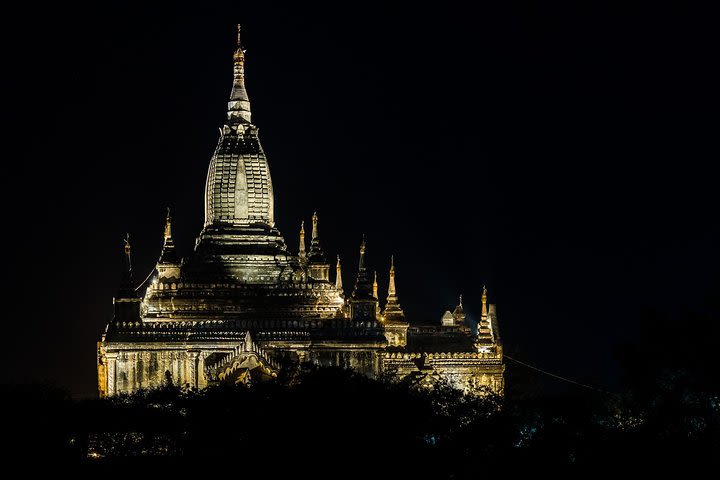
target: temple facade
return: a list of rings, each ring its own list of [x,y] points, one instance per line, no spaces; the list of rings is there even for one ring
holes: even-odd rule
[[[291,252],[274,223],[274,196],[268,161],[260,143],[257,127],[252,123],[250,103],[245,86],[245,52],[241,46],[238,26],[238,45],[233,57],[233,82],[226,119],[208,169],[205,192],[205,222],[191,254],[181,259],[173,241],[170,211],[165,226],[163,247],[153,274],[139,286],[133,282],[130,239],[125,240],[123,281],[114,299],[114,315],[98,344],[98,378],[101,397],[171,383],[199,389],[218,382],[249,383],[276,376],[284,369],[291,369],[304,362],[352,369],[369,376],[402,379],[430,388],[442,381],[473,395],[489,391],[502,394],[504,386],[504,362],[495,306],[489,303],[484,290],[479,322],[470,322],[463,311],[462,296],[454,311],[439,315],[435,325],[419,325],[406,319],[396,288],[394,258],[389,259],[389,286],[387,295],[378,293],[377,278],[366,263],[367,242],[363,239],[359,249],[359,271],[350,294],[345,293],[339,256],[335,262],[331,279],[331,264],[320,242],[318,214],[313,214],[309,249],[306,244],[304,223],[301,227],[298,253]]]

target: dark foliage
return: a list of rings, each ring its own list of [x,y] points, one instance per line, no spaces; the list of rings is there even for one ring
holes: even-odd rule
[[[12,428],[4,430],[15,457],[47,458],[60,465],[97,465],[138,464],[174,469],[203,465],[243,472],[264,473],[271,477],[302,472],[306,475],[342,477],[369,474],[382,477],[398,474],[437,478],[477,478],[489,469],[550,468],[573,466],[596,469],[629,464],[641,467],[700,466],[713,464],[720,449],[720,391],[712,349],[691,348],[692,331],[716,332],[712,317],[687,319],[685,333],[677,333],[673,339],[655,333],[677,327],[675,323],[650,314],[645,343],[620,349],[626,371],[623,393],[601,393],[583,389],[555,396],[532,394],[477,398],[465,396],[441,384],[433,391],[419,391],[407,384],[372,379],[341,369],[309,368],[291,377],[252,385],[218,386],[199,392],[182,390],[174,386],[101,400],[72,400],[62,390],[48,385],[6,388],[2,395]]]

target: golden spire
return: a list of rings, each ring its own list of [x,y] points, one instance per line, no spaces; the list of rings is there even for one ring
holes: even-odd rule
[[[245,88],[244,79],[244,69],[245,51],[241,46],[240,32],[241,28],[238,23],[237,30],[237,47],[233,56],[234,63],[233,78],[233,86],[231,92],[230,100],[228,103],[228,119],[233,123],[251,123],[250,101]]]
[[[314,212],[312,218],[312,241],[316,241],[318,238],[318,217],[317,212]]]
[[[404,317],[404,313],[400,306],[398,297],[396,293],[395,279],[394,256],[391,256],[391,261],[389,279],[388,293],[387,298],[383,312],[383,319],[390,321],[403,321]]]
[[[477,336],[479,341],[486,344],[493,341],[494,334],[493,334],[488,313],[487,302],[487,290],[485,286],[483,286],[483,291],[481,299],[482,303],[481,318],[478,324]]]
[[[374,274],[373,291],[373,296],[374,298],[378,298],[378,286],[377,277],[377,273],[375,270]]]
[[[132,273],[132,261],[130,255],[130,249],[131,251],[130,242],[130,234],[126,232],[125,237],[125,256],[127,260],[128,271]]]
[[[170,208],[168,207],[167,209],[166,222],[164,234],[164,237],[166,241],[170,238],[172,237],[171,226],[171,217]]]
[[[244,55],[245,51],[242,47],[241,36],[241,25],[237,23],[237,34],[236,49],[233,56],[235,63],[240,63],[244,61]],[[244,71],[240,73],[244,73]]]
[[[365,260],[366,242],[366,238],[364,233],[363,236],[362,242],[360,248],[360,254],[359,267],[360,269],[364,269],[365,265]]]
[[[321,247],[318,232],[318,215],[315,211],[312,216],[312,235],[310,248],[307,254],[308,262],[317,265],[327,265],[327,272],[324,277],[326,281],[329,274],[329,263]]]
[[[335,283],[336,289],[340,294],[342,297],[343,293],[342,275],[341,268],[341,264],[340,257],[341,256],[337,255],[336,272],[336,281]]]
[[[462,295],[461,293],[459,296],[459,304],[460,308],[463,308],[463,304]]]
[[[481,299],[482,303],[482,308],[481,313],[482,317],[487,317],[488,313],[487,306],[487,290],[485,286],[483,286],[483,291]]]
[[[301,223],[299,247],[299,255],[302,259],[306,256],[305,247],[305,236],[304,225],[304,221],[301,222]]]
[[[391,255],[391,263],[389,277],[388,298],[389,298],[396,295],[395,278],[394,259],[394,255]]]

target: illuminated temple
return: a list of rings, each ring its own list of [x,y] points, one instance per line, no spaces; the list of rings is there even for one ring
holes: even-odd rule
[[[98,344],[98,378],[101,397],[170,383],[200,389],[219,382],[250,383],[277,376],[282,369],[292,369],[303,363],[349,368],[372,377],[389,377],[431,387],[441,381],[470,393],[480,394],[489,390],[502,394],[504,386],[504,364],[495,306],[488,303],[485,290],[482,297],[482,310],[477,323],[466,318],[461,299],[454,311],[430,315],[438,320],[430,325],[409,324],[400,303],[395,281],[396,265],[388,258],[389,291],[380,293],[365,254],[370,245],[363,239],[359,249],[358,272],[351,289],[343,286],[340,258],[331,263],[320,240],[317,214],[313,215],[308,248],[303,224],[297,252],[291,251],[274,223],[274,200],[270,169],[253,122],[244,79],[245,52],[240,46],[238,30],[238,46],[234,53],[233,82],[226,119],[208,169],[205,193],[205,221],[192,252],[182,259],[175,249],[169,211],[164,232],[164,242],[154,273],[138,287],[133,281],[130,243],[126,240],[124,255],[126,264],[122,284],[114,300],[114,316]]]

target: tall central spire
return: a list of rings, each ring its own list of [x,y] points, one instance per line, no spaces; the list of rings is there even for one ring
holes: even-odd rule
[[[241,27],[238,23],[237,28],[237,46],[233,58],[234,62],[233,83],[230,99],[228,103],[228,119],[230,123],[251,123],[251,118],[250,101],[245,86],[244,71],[245,51],[242,47],[240,33]]]
[[[238,25],[238,44],[233,56],[233,84],[228,104],[227,121],[220,131],[220,137],[209,168],[206,186],[205,226],[243,228],[256,226],[274,228],[274,203],[272,183],[267,160],[259,140],[257,127],[251,123],[250,104],[245,87],[245,53],[240,42]]]

